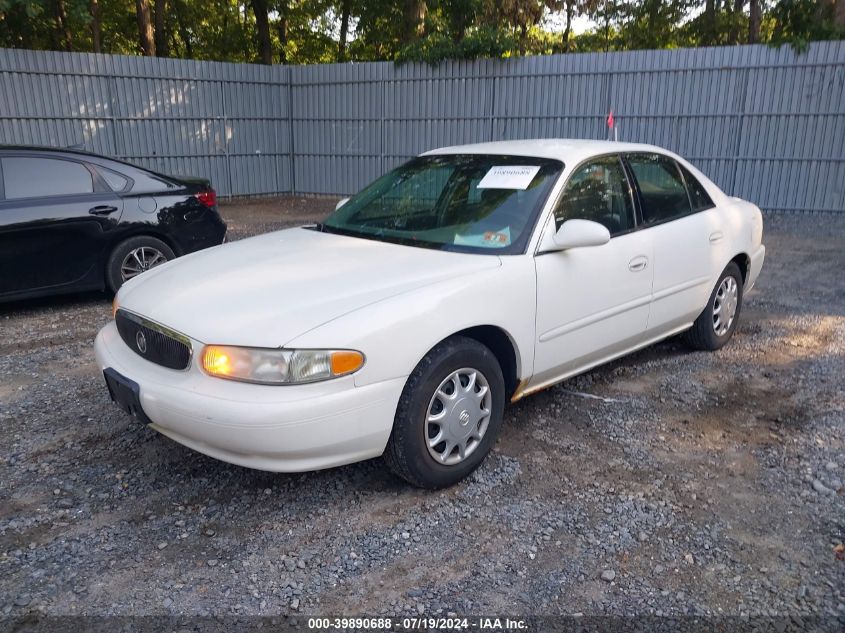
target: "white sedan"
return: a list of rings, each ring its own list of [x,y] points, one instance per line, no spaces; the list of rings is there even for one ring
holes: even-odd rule
[[[96,336],[96,355],[113,401],[155,430],[191,448],[227,462],[270,471],[303,471],[330,467],[384,455],[388,467],[414,485],[432,488],[452,485],[476,468],[492,448],[502,427],[505,404],[682,331],[693,349],[716,350],[729,341],[737,326],[744,292],[752,287],[763,265],[762,216],[756,205],[728,196],[683,158],[655,146],[580,140],[527,140],[458,146],[428,152],[393,170],[338,206],[323,223],[271,233],[210,249],[164,264],[124,284],[115,301],[115,319]]]

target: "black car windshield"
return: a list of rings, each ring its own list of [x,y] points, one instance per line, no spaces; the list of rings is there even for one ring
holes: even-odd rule
[[[327,218],[318,228],[323,231],[365,238],[444,250],[473,253],[515,254],[524,252],[538,214],[563,166],[560,161],[527,157],[481,155],[433,155],[415,158],[373,182]]]

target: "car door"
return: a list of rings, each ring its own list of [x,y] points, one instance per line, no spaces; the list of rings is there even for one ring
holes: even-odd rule
[[[648,326],[651,336],[667,333],[690,324],[701,312],[707,303],[724,245],[724,229],[712,202],[704,191],[688,191],[683,171],[679,164],[671,157],[655,153],[626,154],[625,159],[634,178],[642,215],[643,231],[652,235],[654,254],[653,297]]]
[[[3,153],[0,157],[3,185],[3,197],[0,201],[0,293],[6,295],[76,284],[95,285],[102,273],[99,269],[107,243],[107,234],[119,221],[123,202],[102,180],[96,172],[82,161],[48,155]]]
[[[585,219],[599,222],[609,229],[612,238],[607,244],[540,254],[535,257],[537,296],[535,368],[531,386],[540,387],[626,351],[643,340],[648,318],[652,278],[652,247],[650,234],[637,230],[633,192],[620,156],[611,155],[592,159],[576,168],[564,188],[547,230],[556,230],[568,219]]]

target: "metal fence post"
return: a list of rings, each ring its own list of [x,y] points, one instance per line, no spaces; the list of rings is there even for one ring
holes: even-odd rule
[[[741,71],[742,80],[740,86],[740,94],[738,111],[739,113],[736,128],[736,134],[732,159],[733,167],[730,182],[730,189],[727,193],[730,195],[737,195],[737,179],[739,156],[742,146],[745,118],[747,105],[746,102],[750,72],[748,67]]]
[[[219,81],[222,106],[223,138],[223,144],[227,174],[228,188],[227,197],[230,201],[233,197],[233,183],[229,149],[228,146],[228,135],[227,131],[228,123],[226,103],[225,92],[225,82],[223,80]]]
[[[114,155],[123,158],[123,151],[118,149],[117,134],[117,128],[115,110],[115,105],[113,84],[117,80],[111,75],[105,75],[109,102],[109,115],[108,119],[110,124]]]
[[[496,107],[496,90],[498,77],[495,73],[491,79],[491,87],[490,91],[491,97],[489,121],[489,140],[492,141],[496,140],[495,135]]]
[[[295,179],[296,175],[295,168],[295,161],[294,124],[294,119],[293,114],[294,110],[293,91],[293,70],[292,66],[288,66],[287,79],[288,77],[288,88],[287,92],[288,102],[288,121],[289,143],[288,153],[289,157],[289,187],[291,196],[296,193]]]

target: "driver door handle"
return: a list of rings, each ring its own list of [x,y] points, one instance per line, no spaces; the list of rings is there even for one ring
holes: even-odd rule
[[[648,257],[641,255],[636,257],[629,261],[628,267],[631,272],[638,272],[642,271],[646,269],[648,265]]]
[[[108,205],[98,205],[100,206],[95,206],[89,209],[89,214],[94,215],[101,216],[110,214],[117,211],[117,207]]]

